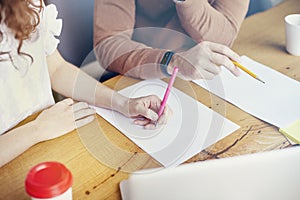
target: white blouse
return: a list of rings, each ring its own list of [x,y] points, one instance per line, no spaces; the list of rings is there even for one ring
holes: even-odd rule
[[[43,8],[40,14],[40,23],[35,31],[30,38],[23,42],[21,51],[32,56],[33,60],[32,64],[29,57],[23,55],[21,56],[17,54],[18,41],[14,37],[11,31],[3,22],[0,25],[0,30],[2,34],[2,41],[0,41],[0,52],[10,52],[10,56],[7,54],[0,55],[0,135],[8,130],[30,115],[54,104],[46,59],[46,57],[54,52],[58,45],[59,41],[55,36],[59,36],[62,28],[62,19],[57,19],[57,10],[55,5],[51,4]]]

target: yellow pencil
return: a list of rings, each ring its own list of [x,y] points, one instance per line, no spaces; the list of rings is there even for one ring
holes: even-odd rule
[[[235,61],[232,61],[235,66],[236,66],[251,76],[259,81],[262,81],[260,82],[265,83],[264,81],[260,79],[257,75],[245,67],[243,66],[239,63]]]

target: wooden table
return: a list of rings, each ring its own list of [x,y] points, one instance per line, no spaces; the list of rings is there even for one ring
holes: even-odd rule
[[[24,190],[24,182],[26,174],[31,167],[39,162],[48,161],[58,161],[66,165],[71,171],[74,177],[73,192],[74,199],[120,199],[120,193],[118,185],[120,181],[128,177],[128,173],[124,172],[129,161],[143,153],[140,149],[107,122],[100,117],[92,123],[80,129],[79,132],[75,131],[56,139],[35,145],[17,158],[0,169],[0,199],[29,199]],[[211,95],[206,91],[191,83],[187,84],[182,84],[177,80],[175,86],[182,90],[241,126],[241,128],[222,140],[193,157],[187,162],[199,161],[234,156],[238,155],[283,148],[287,147],[291,144],[279,133],[277,128],[258,119],[248,114],[231,104]],[[300,57],[295,57],[287,54],[284,47],[284,16],[290,13],[300,13],[300,0],[289,0],[263,13],[254,15],[246,19],[243,24],[233,49],[242,55],[246,55],[295,79],[300,81]],[[128,159],[120,158],[116,155],[104,158],[113,168],[99,162],[96,158],[101,159],[98,150],[103,150],[103,144],[99,136],[101,131],[107,140],[116,146],[130,152]],[[120,89],[136,82],[135,80],[118,76],[106,82],[109,87]],[[154,166],[158,164],[149,157],[145,156],[140,160],[146,166]],[[92,146],[92,148],[87,149],[85,145]],[[190,86],[193,90],[187,90]]]

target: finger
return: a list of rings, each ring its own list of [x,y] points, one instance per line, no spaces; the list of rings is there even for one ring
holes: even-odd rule
[[[167,123],[167,119],[168,119],[166,115],[163,115],[158,119],[157,124],[158,125],[166,124]]]
[[[145,119],[143,116],[139,115],[137,116],[131,116],[131,118],[137,120],[141,120]]]
[[[213,75],[216,75],[220,73],[221,69],[220,67],[216,65],[216,62],[215,64],[212,60],[211,62],[206,64],[204,67],[205,70],[204,73],[205,73],[205,71],[207,72]],[[207,75],[206,73],[205,75]]]
[[[89,105],[85,102],[78,102],[72,105],[72,107],[74,112],[75,112],[79,110],[89,108]]]
[[[64,103],[64,104],[69,106],[73,104],[74,104],[74,103],[73,99],[69,98],[65,99],[57,103]]]
[[[217,53],[223,54],[224,55],[233,60],[238,61],[240,60],[240,56],[229,48],[229,47],[226,46],[221,44],[210,42],[205,41],[211,50]]]
[[[211,58],[211,61],[216,64],[218,65],[222,65],[234,74],[235,76],[239,76],[240,72],[239,70],[232,62],[229,58],[223,55],[216,53],[214,53]]]
[[[79,128],[93,121],[95,117],[94,115],[90,115],[90,116],[83,118],[80,119],[75,121],[75,124],[76,128]]]
[[[145,126],[145,125],[150,123],[152,121],[148,119],[136,119],[138,120],[134,120],[134,124],[137,125],[141,126]]]
[[[144,107],[143,108],[142,106],[138,108],[137,112],[144,117],[153,121],[156,121],[158,118],[158,114],[152,110],[148,108]]]
[[[91,115],[95,114],[96,112],[95,110],[90,108],[85,108],[87,109],[81,109],[75,112],[74,116],[75,120],[83,118],[88,116]]]
[[[158,96],[154,95],[150,95],[149,98],[150,96],[150,106],[151,110],[158,112],[161,106],[162,101]]]
[[[152,130],[157,128],[159,126],[154,125],[156,124],[150,123],[144,126],[144,128],[148,130]]]
[[[166,106],[163,113],[157,121],[157,123],[158,125],[167,124],[167,122],[170,117],[173,113],[173,112],[169,106]]]

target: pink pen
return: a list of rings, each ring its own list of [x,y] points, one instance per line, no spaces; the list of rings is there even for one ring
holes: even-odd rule
[[[172,75],[168,84],[168,86],[165,92],[162,103],[161,104],[158,114],[158,116],[159,118],[162,114],[166,105],[168,97],[169,97],[170,91],[172,87],[176,77],[176,75],[178,71],[178,67],[174,67]],[[155,126],[157,123],[156,121]]]

